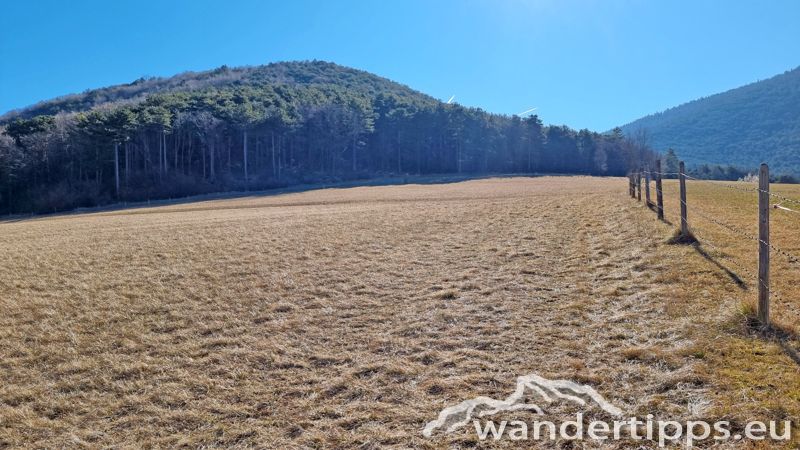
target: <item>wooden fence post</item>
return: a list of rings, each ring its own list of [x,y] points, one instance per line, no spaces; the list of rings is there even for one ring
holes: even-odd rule
[[[683,161],[680,161],[679,169],[680,181],[680,190],[681,212],[681,231],[682,235],[687,236],[689,235],[688,229],[687,210],[686,197],[685,172],[685,166]]]
[[[631,175],[631,194],[632,198],[635,198],[636,196],[636,187],[635,174],[632,170]]]
[[[651,205],[650,188],[650,176],[649,165],[647,165],[644,174],[645,181],[646,201],[646,205]]]
[[[641,203],[642,197],[642,170],[640,166],[636,174],[636,178],[638,197],[638,201],[640,201]]]
[[[664,220],[663,199],[662,190],[661,167],[661,161],[659,158],[656,162],[656,186],[657,208],[657,216],[659,220]]]
[[[757,315],[759,320],[765,327],[769,327],[770,323],[769,310],[770,305],[769,296],[769,268],[770,264],[769,231],[769,214],[770,210],[769,185],[769,168],[767,164],[761,164],[759,174],[759,255],[758,278],[758,304]]]
[[[631,198],[635,198],[634,176],[632,171],[630,171],[628,176],[629,180],[629,193],[631,197]]]

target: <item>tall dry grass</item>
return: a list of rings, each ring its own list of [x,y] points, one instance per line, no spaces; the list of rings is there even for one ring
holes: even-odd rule
[[[796,417],[797,367],[776,344],[751,331],[735,316],[737,302],[748,295],[714,263],[689,248],[666,245],[671,228],[627,196],[625,180],[573,177],[485,180],[446,185],[358,188],[208,202],[0,224],[0,444],[8,447],[61,448],[449,448],[478,446],[473,429],[423,438],[421,429],[443,408],[480,395],[502,398],[512,391],[517,375],[532,374],[587,383],[629,414],[655,414],[657,418],[730,417],[739,428],[747,417]],[[760,349],[760,366],[736,366],[750,349]],[[762,369],[784,381],[769,383],[757,372]],[[502,440],[497,447],[531,446]],[[737,384],[750,375],[748,391]]]

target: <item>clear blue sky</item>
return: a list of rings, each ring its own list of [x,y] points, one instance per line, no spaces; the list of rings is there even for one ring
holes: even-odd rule
[[[142,76],[170,76],[187,70],[200,71],[221,66],[258,65],[276,61],[315,59],[330,61],[379,74],[446,101],[454,94],[459,103],[509,115],[535,107],[543,122],[602,131],[669,107],[781,73],[800,65],[800,1],[584,1],[560,0],[352,1],[126,1],[0,0],[0,113],[65,94],[132,81]]]

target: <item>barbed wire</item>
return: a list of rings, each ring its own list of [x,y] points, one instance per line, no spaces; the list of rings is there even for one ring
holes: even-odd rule
[[[734,232],[742,235],[748,238],[753,240],[758,241],[759,239],[744,232],[736,229],[716,220],[705,215],[701,213],[691,206],[684,202],[679,198],[662,192],[662,194],[666,196],[677,200],[683,204],[689,209],[698,215],[710,221],[726,228]]]
[[[761,280],[759,278],[759,281],[767,290],[770,294],[771,295],[775,297],[789,309],[795,314],[795,315],[800,316],[800,312],[797,311],[790,303],[785,300],[778,294],[774,291]]]
[[[800,261],[800,258],[797,257],[783,250],[778,248],[772,244],[764,241],[759,238],[746,233],[705,215],[683,201],[679,198],[665,193],[661,190],[655,189],[666,196],[677,200],[698,215],[709,221],[719,225],[733,232],[737,233],[750,239],[764,244],[773,250],[789,258],[790,262],[796,262]]]
[[[754,279],[758,279],[758,277],[754,274],[742,264],[733,259],[733,258],[726,255],[707,239],[700,234],[697,229],[690,225],[688,225],[692,232],[695,238],[706,244],[711,247],[714,251],[724,258],[728,260],[739,267],[743,270]]]
[[[795,314],[800,317],[800,313],[788,302],[776,292],[771,289],[762,279],[754,274],[742,264],[725,254],[715,246],[712,242],[701,235],[696,228],[687,223],[687,226],[691,229],[695,238],[712,248],[717,254],[740,268],[751,277],[757,280],[758,283],[764,286],[771,295],[778,299],[781,303]],[[680,214],[675,213],[666,209],[662,209],[670,214],[680,217]]]
[[[664,175],[680,175],[680,173],[678,172],[673,173],[665,172],[647,171],[643,171],[643,172],[651,174],[651,175],[658,174],[663,176]]]
[[[699,181],[718,186],[726,187],[744,191],[752,191],[754,192],[760,190],[757,188],[745,188],[737,186],[721,183],[711,181],[697,178],[689,175],[684,174],[684,177],[688,179]],[[643,171],[652,175],[656,174],[663,175],[680,175],[680,173],[663,173],[657,172]]]
[[[736,189],[738,190],[754,192],[760,190],[757,188],[747,188],[715,182],[707,180],[696,178],[688,175],[684,175],[685,178],[702,182],[714,185],[719,186]]]
[[[770,294],[777,298],[782,303],[796,315],[800,316],[800,313],[789,303],[767,285],[760,277],[756,276],[745,267],[723,253],[718,249],[708,240],[702,237],[697,230],[697,229],[689,225],[693,232],[694,236],[711,247],[717,253],[724,258],[732,262],[747,272],[752,277],[756,279],[758,283],[764,286]]]
[[[744,191],[755,192],[764,192],[771,196],[791,203],[800,204],[800,201],[787,198],[774,193],[770,191],[766,191],[759,188],[746,188],[708,180],[700,179],[684,173],[685,178],[710,184]],[[668,172],[642,171],[643,173],[664,175],[680,175],[680,173]]]
[[[780,199],[786,202],[794,203],[796,204],[800,204],[800,201],[789,199],[785,197],[775,194],[769,191],[765,191],[760,189],[758,189],[760,193],[761,192],[767,193],[769,195]]]
[[[787,198],[774,193],[770,191],[766,191],[759,188],[747,188],[701,179],[688,175],[684,174],[685,178],[710,184],[723,187],[731,188],[744,191],[755,192],[762,192],[766,193],[771,196],[791,203],[800,204],[800,201]],[[642,171],[652,175],[657,174],[662,175],[680,175],[680,173],[664,173],[652,171]]]
[[[722,257],[728,260],[743,270],[749,275],[753,278],[757,279],[757,276],[755,275],[748,269],[743,265],[732,258],[728,256],[720,250],[712,243],[708,240],[702,237],[698,230],[691,225],[687,221],[687,226],[692,230],[694,237],[698,238],[701,241],[709,246]],[[677,213],[664,209],[664,211],[677,217],[681,217],[681,215]]]

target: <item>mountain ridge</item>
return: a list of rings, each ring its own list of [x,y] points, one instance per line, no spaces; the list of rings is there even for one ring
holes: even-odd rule
[[[640,128],[646,128],[651,136],[655,148],[662,153],[672,147],[688,165],[715,164],[754,167],[763,162],[767,162],[775,172],[800,173],[800,66],[781,74],[722,92],[697,99],[641,118],[620,127],[627,135]]]
[[[382,93],[391,93],[402,96],[413,97],[425,102],[441,101],[406,85],[369,72],[320,60],[273,62],[265,65],[232,67],[225,66],[200,72],[188,71],[168,77],[142,77],[132,82],[86,90],[81,93],[68,94],[5,112],[0,117],[0,124],[8,123],[18,117],[26,119],[41,115],[53,115],[63,112],[85,112],[108,103],[124,103],[137,104],[146,100],[148,95],[201,91],[211,88],[254,85],[261,86],[268,84],[275,86],[286,85],[294,87],[304,87],[318,85],[333,85],[352,90],[360,94],[372,96]],[[316,70],[316,74],[309,74],[309,69]]]

